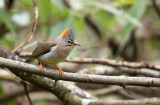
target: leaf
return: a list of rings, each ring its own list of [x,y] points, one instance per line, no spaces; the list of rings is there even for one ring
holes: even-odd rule
[[[138,21],[140,20],[138,20],[129,14],[112,6],[106,4],[100,3],[102,2],[91,1],[90,2],[86,2],[87,7],[88,6],[91,6],[99,8],[109,12],[113,14],[119,18],[123,19],[123,21],[127,21],[126,20],[139,27],[142,27],[142,24]]]
[[[114,0],[114,3],[119,6],[127,5],[131,5],[135,3],[137,0]]]
[[[135,18],[138,19],[140,19],[143,15],[146,9],[147,4],[147,0],[137,0],[137,2],[133,5],[129,11],[129,14]],[[130,36],[132,31],[135,27],[135,25],[130,23],[128,23],[124,28],[122,31],[122,38],[119,49],[119,52],[121,52],[124,47],[124,46],[128,40]]]
[[[13,24],[10,18],[9,14],[8,14],[2,9],[0,9],[0,19],[3,23],[4,21],[4,23],[9,30],[14,34],[15,34],[15,29]]]
[[[53,7],[51,3],[49,2],[46,1],[48,0],[40,0],[39,4],[38,2],[39,13],[40,21],[44,22],[45,21],[49,20],[50,16],[51,18],[52,13],[52,9]]]

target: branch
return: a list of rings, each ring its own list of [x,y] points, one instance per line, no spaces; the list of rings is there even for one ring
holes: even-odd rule
[[[37,3],[38,5],[38,0],[32,0],[33,2],[34,8],[34,12],[35,16],[33,22],[32,28],[31,31],[28,36],[24,43],[23,43],[13,50],[12,52],[17,53],[21,52],[25,46],[32,38],[35,32],[37,26],[38,16],[38,10]]]
[[[121,100],[115,101],[111,100],[113,101],[99,100],[93,100],[85,99],[86,102],[88,102],[88,105],[149,105],[147,104],[152,105],[158,105],[160,102],[160,100],[156,99],[151,99],[137,100]]]
[[[19,72],[25,72],[39,75],[47,77],[53,79],[58,79],[68,81],[78,82],[87,83],[108,84],[106,85],[118,85],[122,86],[127,85],[144,86],[149,87],[159,87],[160,85],[160,79],[158,78],[140,77],[135,77],[117,76],[106,76],[96,75],[84,74],[68,73],[64,73],[64,74],[61,78],[57,71],[49,70],[50,69],[45,69],[43,73],[41,73],[40,68],[34,65],[30,64],[23,63],[18,61],[15,61],[3,58],[0,58],[0,66],[3,67],[10,69],[14,72],[16,71]],[[15,71],[12,70],[13,68]]]
[[[106,65],[114,67],[126,67],[138,69],[142,68],[153,69],[159,71],[160,71],[160,65],[155,65],[149,64],[142,62],[138,62],[140,63],[136,62],[138,63],[134,62],[121,61],[111,60],[105,59],[101,60],[103,59],[98,59],[84,58],[73,58],[75,59],[71,58],[69,60],[69,58],[65,60],[68,62],[83,64],[99,64]]]
[[[82,58],[76,58],[72,59],[74,58],[70,59],[72,58],[68,58],[67,57],[66,62],[78,63],[83,64],[89,63],[87,64],[100,64],[105,65],[104,67],[100,66],[102,67],[95,67],[94,69],[98,70],[101,72],[97,74],[100,75],[104,74],[103,75],[105,74],[110,75],[117,73],[115,74],[121,73],[134,74],[147,76],[152,77],[160,77],[160,72],[158,68],[156,71],[152,69],[145,67],[147,68],[139,67],[133,67],[131,66],[130,68],[130,65],[122,65],[122,66],[118,64],[114,63],[116,64],[111,63],[114,61],[115,62],[119,62],[121,61],[108,60],[104,60],[96,59],[96,62],[95,59],[86,58],[80,59]],[[89,71],[89,74],[94,74],[91,72],[95,72],[93,71],[89,70],[91,69],[84,69],[86,70],[82,70],[79,72],[84,72],[86,75]],[[32,54],[30,53],[22,53],[18,56],[24,57],[28,57]],[[148,65],[152,66],[156,66],[154,65],[148,64]],[[127,62],[130,63],[132,62]],[[108,67],[111,66],[113,67]],[[98,71],[94,71],[96,72]],[[107,65],[109,66],[106,66]]]
[[[82,70],[79,71],[79,73],[88,74],[104,75],[119,75],[123,73],[127,73],[127,74],[131,75],[135,74],[133,75],[140,75],[152,77],[160,77],[160,72],[158,71],[157,71],[150,69],[143,68],[139,69],[132,68],[122,67],[118,67],[102,66],[97,66],[95,67],[86,69],[86,68]]]
[[[71,83],[69,82],[62,81],[58,81],[56,88],[53,88],[55,84],[54,84],[55,82],[51,79],[43,77],[41,77],[37,75],[30,74],[22,72],[19,71],[23,71],[24,70],[20,67],[18,70],[11,67],[11,71],[18,76],[24,80],[25,80],[39,87],[49,91],[53,93],[61,100],[66,104],[71,105],[83,104],[87,102],[88,104],[89,105],[112,105],[118,105],[123,103],[130,104],[138,105],[143,104],[150,103],[152,105],[158,104],[159,102],[159,100],[148,99],[146,100],[125,100],[111,101],[106,101],[95,99],[89,94],[83,91]],[[35,71],[34,68],[36,68],[38,72],[38,73],[42,74],[38,71],[40,71],[38,67],[31,65],[34,67],[29,68],[25,63],[21,63],[24,64],[21,66],[26,66],[24,67],[28,70],[27,71]],[[0,55],[6,57],[8,53],[10,55],[10,52],[4,49],[0,49]],[[9,60],[13,63],[13,64],[13,66],[15,62],[19,63],[16,61]],[[3,62],[1,59],[0,61],[0,65],[4,63],[1,62]],[[9,58],[11,58],[15,59],[15,55]],[[21,58],[17,57],[16,58],[19,60],[21,60]],[[45,70],[43,74],[47,73],[46,72],[46,70]],[[8,60],[3,58],[4,61],[7,60],[8,62]],[[64,77],[66,74],[67,73],[64,73]],[[58,76],[58,73],[54,73],[57,74]],[[10,62],[7,63],[10,64]],[[13,55],[12,52],[11,54]],[[5,53],[6,51],[7,53]],[[5,62],[4,64],[6,64]],[[16,72],[17,70],[18,72]],[[20,63],[22,62],[19,62]]]
[[[68,103],[68,105],[77,105],[77,103],[81,103],[81,98],[88,98],[92,99],[95,98],[88,93],[82,90],[73,84],[74,83],[58,81],[57,86],[56,84],[56,88],[55,86],[55,82],[54,80],[43,77],[41,77],[37,75],[29,74],[22,72],[21,71],[21,70],[17,72],[12,68],[9,70],[13,72],[11,73],[15,73],[14,74],[22,79],[27,81],[33,84],[38,87],[42,88],[53,93],[62,101],[66,104]],[[16,60],[20,61],[24,61],[23,60],[22,58],[7,50],[1,47],[0,48],[0,56],[3,57]],[[55,88],[53,88],[54,86]],[[76,104],[73,104],[74,103]]]
[[[116,100],[112,101],[100,100],[96,99],[89,94],[84,91],[83,91],[71,83],[72,82],[58,81],[58,82],[55,89],[53,88],[55,84],[55,82],[51,79],[50,79],[43,77],[32,75],[30,74],[20,75],[20,73],[16,73],[19,74],[16,76],[20,76],[22,79],[26,80],[35,85],[49,91],[53,93],[61,100],[67,105],[99,105],[134,105],[140,105],[150,103],[150,105],[155,105],[160,103],[160,100],[155,99],[137,100]],[[65,91],[65,95],[64,93]]]
[[[71,82],[59,81],[57,83],[55,88],[55,81],[51,79],[43,77],[37,75],[29,74],[28,73],[24,75],[22,74],[24,73],[14,72],[16,74],[24,80],[28,81],[33,84],[37,86],[38,87],[42,88],[53,93],[61,100],[66,104],[69,105],[76,105],[81,103],[81,98],[85,98],[96,99],[88,93],[82,90],[76,86],[72,83]],[[13,68],[12,71],[14,71]]]

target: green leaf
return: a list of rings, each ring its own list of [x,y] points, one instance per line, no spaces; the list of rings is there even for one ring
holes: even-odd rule
[[[129,14],[135,18],[138,19],[140,19],[143,15],[146,9],[147,4],[147,0],[137,0],[137,2],[133,5],[129,11]],[[130,23],[128,23],[124,28],[122,31],[122,38],[119,50],[120,53],[124,47],[124,46],[128,40],[130,36],[132,31],[135,27],[135,25]]]
[[[147,0],[137,0],[137,2],[133,5],[129,11],[129,14],[135,18],[138,19],[140,19],[143,15],[146,9],[147,5]]]
[[[0,21],[4,22],[4,23],[9,30],[13,33],[15,34],[15,29],[13,23],[11,21],[9,14],[6,13],[8,12],[6,12],[2,9],[0,9]]]
[[[74,31],[75,31],[75,28],[72,17],[70,16],[68,17],[62,21],[57,24],[56,24],[51,27],[51,31],[50,32],[49,37],[55,37],[61,34],[64,30],[68,28],[72,28],[73,30]],[[74,33],[75,33],[76,32],[74,32]]]
[[[50,16],[51,18],[52,13],[52,9],[53,7],[51,3],[49,2],[46,1],[48,0],[40,0],[38,4],[39,12],[40,21],[44,22],[45,21],[49,20]]]
[[[114,3],[119,6],[127,5],[131,5],[135,3],[137,0],[114,0]]]
[[[134,17],[127,13],[114,7],[107,4],[102,3],[100,2],[92,1],[88,2],[90,1],[86,2],[87,7],[88,6],[91,6],[99,8],[109,12],[115,15],[116,16],[118,17],[116,18],[120,18],[124,20],[122,21],[126,21],[126,20],[139,27],[142,27],[142,24],[138,21],[140,20],[138,20]]]

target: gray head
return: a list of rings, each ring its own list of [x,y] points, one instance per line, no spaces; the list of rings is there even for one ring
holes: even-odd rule
[[[68,28],[63,32],[62,32],[61,36],[60,36],[63,41],[67,47],[68,46],[79,45],[80,47],[80,44],[74,42],[74,35],[72,29]]]

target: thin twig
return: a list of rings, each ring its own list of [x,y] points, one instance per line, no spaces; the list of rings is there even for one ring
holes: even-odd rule
[[[27,83],[25,81],[21,81],[21,82],[23,85],[25,93],[30,104],[31,105],[33,105],[32,101],[29,95],[27,88]]]
[[[4,95],[0,95],[0,103],[6,102],[7,100],[12,99],[18,96],[24,95],[24,89],[22,88],[17,90],[13,89],[13,91]],[[29,88],[28,90],[29,92],[38,91],[34,89],[32,89],[34,88]]]
[[[32,0],[33,2],[34,8],[34,12],[35,16],[33,22],[31,31],[28,36],[26,40],[24,41],[26,42],[24,42],[12,51],[12,52],[16,53],[20,53],[28,42],[31,40],[34,35],[37,25],[38,17],[38,10],[37,3],[38,5],[38,0]]]
[[[111,87],[101,88],[93,91],[93,90],[86,91],[88,92],[94,95],[94,96],[98,96],[102,95],[106,94],[104,95],[111,93],[121,90],[122,90],[122,87],[118,86],[109,86]]]
[[[113,60],[103,59],[99,59],[85,58],[77,58],[71,59],[73,58],[69,58],[64,61],[69,62],[83,64],[99,64],[106,65],[114,67],[126,67],[139,69],[142,68],[153,69],[159,71],[160,71],[160,65],[155,65],[149,64],[142,62],[134,62],[120,61]]]

